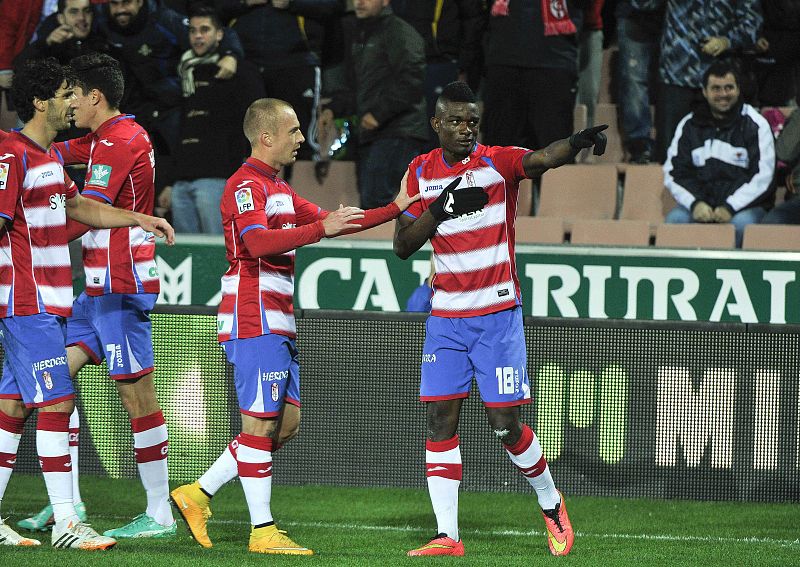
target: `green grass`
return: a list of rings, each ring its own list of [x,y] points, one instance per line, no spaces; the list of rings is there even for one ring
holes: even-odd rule
[[[577,535],[572,554],[561,559],[548,555],[542,521],[530,494],[461,493],[460,522],[467,555],[463,558],[405,558],[406,551],[423,543],[434,533],[435,523],[426,491],[376,488],[362,489],[315,486],[301,487],[274,487],[272,508],[280,527],[301,544],[314,548],[317,554],[314,558],[252,555],[246,549],[249,527],[247,509],[239,484],[225,487],[214,499],[209,532],[215,547],[207,550],[196,545],[180,522],[177,540],[125,540],[107,553],[42,548],[0,548],[0,565],[32,565],[54,567],[103,565],[149,567],[315,565],[379,566],[420,564],[524,566],[535,565],[702,565],[800,565],[800,507],[792,504],[763,504],[568,497],[568,510]],[[121,525],[144,510],[144,496],[139,482],[84,476],[80,482],[92,524],[100,531]],[[42,477],[14,474],[1,507],[9,525],[38,511],[46,500]],[[49,533],[36,536],[49,545]]]

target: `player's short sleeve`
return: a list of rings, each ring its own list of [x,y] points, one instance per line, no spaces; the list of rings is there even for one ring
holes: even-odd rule
[[[240,237],[251,230],[261,229],[265,230],[269,227],[266,212],[267,191],[263,184],[252,180],[238,178],[229,180],[223,194],[221,208],[223,223],[232,218]]]
[[[8,151],[4,146],[0,145],[0,179],[0,217],[10,220],[14,220],[16,206],[24,176],[23,156],[17,154],[13,151]]]
[[[327,216],[328,212],[323,209],[319,206],[305,199],[293,191],[292,193],[293,205],[295,211],[296,223],[297,226],[302,226],[313,223]]]
[[[92,154],[92,162],[87,175],[87,180],[82,193],[84,196],[112,204],[114,203],[120,191],[131,172],[141,152],[129,150],[123,142],[109,146],[102,144],[97,144]]]
[[[92,134],[87,134],[86,136],[52,144],[49,152],[52,157],[59,160],[62,164],[67,165],[79,163],[88,164],[91,153],[92,139]]]
[[[71,178],[64,172],[65,198],[67,199],[71,199],[75,197],[79,192],[77,186]]]
[[[523,157],[532,150],[522,147],[511,146],[507,147],[491,147],[487,157],[491,160],[493,167],[506,179],[517,181],[527,178],[523,164]]]
[[[419,176],[421,175],[422,163],[415,159],[408,165],[407,188],[408,195],[411,197],[420,193],[419,186]],[[423,213],[426,207],[422,202],[422,199],[411,204],[402,214],[412,217],[416,219]]]

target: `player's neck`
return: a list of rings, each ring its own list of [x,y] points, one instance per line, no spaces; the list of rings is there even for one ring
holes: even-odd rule
[[[277,171],[280,171],[283,165],[283,164],[275,160],[273,156],[269,155],[267,152],[253,151],[250,156],[260,161],[269,166]]]
[[[468,154],[462,156],[458,156],[454,154],[443,148],[443,157],[447,164],[451,166],[466,159],[470,155]]]
[[[98,110],[94,117],[91,121],[89,127],[92,132],[96,132],[99,128],[99,127],[110,119],[119,116],[123,114],[117,109],[109,109]]]
[[[34,118],[24,125],[20,132],[28,138],[43,148],[48,149],[57,135],[57,132],[49,128],[45,122],[37,120]]]

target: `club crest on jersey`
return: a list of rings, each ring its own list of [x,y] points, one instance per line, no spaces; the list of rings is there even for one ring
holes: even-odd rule
[[[251,189],[249,188],[242,188],[235,192],[235,197],[238,209],[238,211],[240,214],[245,212],[254,210],[254,206]]]
[[[7,181],[10,168],[9,164],[5,163],[0,163],[0,190],[5,190],[7,186]]]
[[[109,183],[111,173],[113,168],[111,166],[100,164],[94,164],[91,169],[91,176],[88,184],[100,187],[107,187]]]
[[[48,390],[52,390],[53,388],[53,384],[52,377],[49,371],[44,371],[42,374],[43,381],[46,389]]]
[[[472,171],[467,171],[465,174],[465,179],[468,187],[476,187],[477,185],[475,181],[474,174]]]
[[[271,387],[271,398],[273,402],[277,402],[279,397],[279,387],[277,382],[273,382],[273,383]]]

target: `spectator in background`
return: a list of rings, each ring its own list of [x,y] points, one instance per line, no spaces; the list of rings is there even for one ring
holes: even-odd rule
[[[178,147],[174,172],[176,180],[173,185],[165,187],[157,199],[163,209],[172,209],[172,221],[176,232],[222,234],[220,202],[226,179],[237,169],[248,152],[247,142],[239,126],[250,103],[263,96],[263,88],[257,69],[246,61],[240,61],[235,77],[225,80],[214,78],[218,71],[217,63],[222,56],[219,43],[224,35],[222,23],[213,8],[202,4],[190,11],[189,26],[190,49],[182,55],[178,69],[182,84],[183,97],[181,107],[180,143]]]
[[[758,0],[714,1],[699,0],[651,0],[654,8],[666,3],[666,12],[659,67],[659,90],[656,106],[656,160],[662,163],[665,158],[667,147],[675,132],[675,127],[692,108],[694,103],[702,103],[701,92],[704,86],[703,79],[704,73],[715,60],[752,47],[755,43],[762,21],[760,6]]]
[[[800,113],[796,109],[786,122],[781,133],[775,142],[776,158],[787,165],[787,169],[785,181],[787,190],[787,200],[769,211],[761,222],[765,224],[800,224],[800,199],[797,194],[800,190]]]
[[[584,104],[587,109],[587,126],[592,127],[595,122],[595,110],[599,95],[603,54],[603,22],[601,13],[605,0],[589,0],[587,8],[584,12],[583,25],[578,36],[579,44],[578,67],[577,104]]]
[[[484,91],[485,117],[482,123],[485,129],[484,138],[487,145],[507,146],[511,145],[542,148],[555,141],[569,136],[572,131],[577,82],[578,54],[577,30],[582,27],[582,12],[566,0],[552,0],[548,3],[534,0],[494,0],[488,20],[485,58],[487,72]],[[543,12],[543,4],[551,7]]]
[[[215,0],[215,4],[224,22],[231,21],[231,28],[236,31],[242,43],[246,59],[256,65],[260,71],[266,96],[288,101],[296,111],[303,133],[310,143],[301,147],[298,159],[310,159],[314,152],[315,140],[308,134],[316,118],[320,89],[320,59],[310,48],[305,31],[305,19],[323,20],[341,12],[342,6],[339,0]]]
[[[664,9],[648,9],[654,0],[619,0],[616,10],[619,53],[619,105],[623,138],[628,155],[628,161],[637,164],[645,164],[651,161],[653,142],[651,137],[652,123],[650,106],[653,100],[651,91],[652,79],[658,64],[659,43],[663,25]]]
[[[127,72],[125,95],[121,104],[122,111],[136,115],[137,121],[151,134],[157,157],[174,156],[178,146],[179,118],[182,95],[177,69],[180,57],[189,48],[188,23],[185,17],[153,0],[111,0],[100,9],[98,16],[99,29],[114,47]],[[220,42],[223,56],[216,64],[219,69],[215,77],[219,79],[230,79],[236,73],[237,61],[243,54],[236,34],[228,31]],[[162,173],[169,179],[172,162],[167,159],[159,159],[157,187],[163,187]]]
[[[42,15],[42,0],[9,1],[0,1],[0,54],[0,93],[11,89],[13,74],[13,60],[22,51],[29,40],[34,33]]]
[[[428,277],[412,292],[407,301],[405,308],[405,312],[422,312],[429,313],[431,310],[431,302],[433,294],[432,284],[435,273],[435,265],[433,255],[431,255],[430,266],[430,271]]]
[[[736,229],[736,246],[740,248],[745,225],[759,222],[765,214],[765,207],[774,196],[775,149],[772,131],[768,123],[755,108],[741,101],[738,72],[732,62],[716,61],[705,72],[702,93],[706,103],[687,115],[678,125],[664,164],[665,184],[678,204],[666,217],[666,223],[733,223]]]
[[[481,42],[484,29],[484,9],[482,0],[405,0],[394,7],[395,13],[412,25],[425,42],[426,69],[425,74],[425,92],[428,116],[434,116],[436,101],[442,90],[449,83],[458,80],[467,82],[474,91],[478,89],[482,72],[482,47]],[[432,128],[427,128],[428,138],[426,151],[438,146],[438,140]]]
[[[756,55],[753,68],[758,86],[758,103],[763,106],[789,106],[798,94],[798,83],[800,79],[800,3],[796,0],[761,0],[764,17],[764,24],[756,44]]]
[[[423,38],[405,21],[393,14],[389,0],[355,0],[356,20],[352,29],[346,30],[345,79],[340,91],[332,93],[333,97],[330,107],[323,110],[320,119],[320,128],[329,128],[334,117],[357,114],[360,125],[359,135],[358,185],[361,208],[375,208],[391,202],[408,164],[419,151],[427,137],[423,83],[425,63]]]

